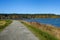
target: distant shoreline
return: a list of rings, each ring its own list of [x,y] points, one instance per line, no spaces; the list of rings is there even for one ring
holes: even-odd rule
[[[0,19],[20,19],[27,18],[25,19],[36,18],[60,18],[60,15],[52,14],[0,14]]]

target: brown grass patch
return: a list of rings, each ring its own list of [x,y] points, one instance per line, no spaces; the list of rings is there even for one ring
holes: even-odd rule
[[[41,24],[34,22],[30,22],[30,24],[37,28],[38,28],[43,31],[47,32],[52,35],[56,37],[60,40],[60,28],[57,28],[51,25]]]
[[[6,24],[6,21],[0,21],[0,26],[2,26]]]

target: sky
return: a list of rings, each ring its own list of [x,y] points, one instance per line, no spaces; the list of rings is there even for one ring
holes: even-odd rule
[[[59,16],[60,12],[60,0],[0,0],[0,13],[23,13],[26,14],[26,13],[30,14],[28,13],[33,14],[38,14],[36,13],[40,14],[49,13],[53,14],[51,13],[56,14],[58,14]]]

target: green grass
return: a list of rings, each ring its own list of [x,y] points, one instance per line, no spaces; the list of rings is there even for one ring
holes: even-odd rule
[[[11,23],[12,23],[12,20],[5,20],[6,22],[4,25],[0,26],[0,32],[7,26]],[[0,21],[2,21],[1,19]]]
[[[33,34],[34,33],[39,39],[40,40],[59,40],[57,38],[53,36],[48,33],[36,28],[32,26],[25,23],[26,22],[20,22],[23,23],[26,27],[27,25],[27,28],[31,30]]]

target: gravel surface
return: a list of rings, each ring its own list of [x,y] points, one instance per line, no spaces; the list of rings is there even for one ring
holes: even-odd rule
[[[0,33],[0,40],[40,40],[33,34],[32,33],[32,32],[27,29],[26,26],[25,26],[20,22],[16,20],[13,20],[13,22],[1,32]]]

